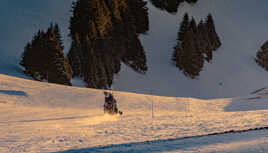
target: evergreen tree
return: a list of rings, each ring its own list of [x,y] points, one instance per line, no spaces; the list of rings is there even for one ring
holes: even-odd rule
[[[59,42],[54,31],[48,31],[48,37],[46,49],[47,49],[47,63],[45,63],[46,68],[46,73],[47,73],[45,78],[46,78],[48,82],[55,83],[63,84],[67,85],[71,85],[70,81],[72,74],[72,72],[69,64],[65,58]]]
[[[198,29],[200,38],[200,45],[201,51],[204,55],[205,60],[208,62],[210,62],[212,60],[213,56],[213,50],[210,40],[208,33],[208,30],[206,26],[203,21],[202,19],[198,25]]]
[[[192,4],[197,2],[199,0],[150,0],[153,5],[158,8],[162,10],[165,10],[170,13],[176,13],[178,9],[178,8],[182,2],[187,2]]]
[[[186,12],[183,18],[183,20],[180,26],[180,29],[178,33],[178,40],[181,41],[184,39],[184,36],[187,31],[188,31],[190,24],[189,17],[187,13]]]
[[[146,2],[142,0],[134,0],[136,1],[130,0],[126,0],[126,2],[128,6],[129,11],[128,14],[128,19],[130,15],[131,16],[133,20],[131,24],[135,26],[132,27],[134,27],[137,33],[144,33],[149,30],[149,25],[148,8],[146,6],[147,2]]]
[[[55,23],[54,27],[52,24],[52,27],[54,31],[56,38],[58,41],[62,50],[64,49],[64,44],[63,46],[62,38],[60,34],[60,29],[57,23],[56,25]]]
[[[114,74],[119,72],[121,65],[121,61],[122,61],[138,72],[144,73],[147,70],[145,53],[138,38],[138,34],[146,32],[149,28],[148,11],[143,0],[115,0],[111,1],[107,0],[78,0],[72,4],[72,16],[70,20],[70,36],[72,39],[72,45],[67,57],[73,70],[73,76],[83,77],[88,86],[88,87],[106,89],[112,85]]]
[[[192,30],[194,34],[196,34],[198,29],[197,30],[197,25],[195,20],[192,16],[192,20],[191,18],[189,29],[191,29]],[[189,30],[188,29],[188,31],[189,31]]]
[[[186,2],[191,3],[195,3],[199,0],[185,0]]]
[[[262,46],[260,50],[257,52],[255,60],[257,63],[267,71],[268,71],[268,41],[266,41]]]
[[[183,71],[185,75],[191,77],[189,78],[194,78],[198,76],[203,67],[205,60],[209,62],[213,59],[213,50],[216,50],[221,44],[218,36],[215,29],[214,22],[211,15],[208,16],[205,23],[201,20],[199,24],[197,25],[193,17],[190,22],[187,14],[185,14],[178,33],[178,42],[174,50],[172,58],[173,61],[178,68]]]
[[[146,56],[145,54],[141,43],[137,37],[133,37],[132,39],[129,39],[129,47],[125,54],[125,55],[122,59],[123,62],[133,68],[136,72],[145,74],[145,73],[148,69],[146,62]]]
[[[191,78],[194,78],[200,74],[198,73],[202,70],[203,64],[204,63],[202,54],[198,49],[195,43],[196,43],[195,40],[194,28],[192,28],[186,32],[185,35],[185,40],[181,42],[182,49],[183,47],[182,58],[183,58],[182,63],[179,67],[185,74]]]
[[[82,53],[82,49],[81,42],[80,42],[78,34],[77,35],[76,33],[75,38],[72,43],[70,50],[67,55],[68,60],[70,65],[72,68],[73,73],[73,77],[78,76],[78,77],[82,77],[83,76],[82,74],[83,70],[82,69],[83,65],[84,57]]]
[[[71,85],[70,81],[72,72],[67,60],[64,57],[64,55],[59,41],[56,37],[56,35],[54,32],[54,28],[50,27],[46,32],[39,30],[37,34],[36,34],[31,42],[31,43],[26,44],[24,52],[22,56],[22,59],[20,63],[25,69],[25,73],[33,77],[34,79],[42,81],[42,80],[46,80],[49,82],[63,84],[67,85]]]
[[[29,52],[31,49],[31,44],[28,42],[24,48],[24,51],[22,55],[20,63],[19,63],[21,66],[26,68],[26,65],[25,63],[27,56],[28,58]]]
[[[221,42],[219,37],[217,33],[216,32],[213,18],[211,14],[210,13],[207,17],[206,21],[206,25],[208,30],[208,33],[212,47],[214,51],[221,46]]]

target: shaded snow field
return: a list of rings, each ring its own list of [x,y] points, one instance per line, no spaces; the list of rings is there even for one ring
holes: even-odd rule
[[[264,149],[268,149],[264,147],[268,142],[267,136],[267,131],[253,132],[246,134],[237,134],[188,139],[179,139],[183,137],[202,135],[219,132],[247,129],[268,126],[268,90],[265,88],[248,96],[235,98],[223,99],[204,100],[191,98],[175,98],[136,94],[124,92],[113,92],[118,102],[119,109],[125,113],[121,116],[111,116],[103,114],[103,106],[104,100],[103,91],[44,83],[21,79],[0,74],[0,153],[18,153],[22,152],[37,153],[41,153],[66,151],[62,153],[85,152],[184,152],[193,152],[200,151],[205,152],[216,151],[243,151],[244,147],[252,148],[257,150]],[[154,116],[152,119],[152,105],[154,112]],[[170,141],[167,139],[175,139],[175,141]]]
[[[268,84],[268,72],[257,65],[254,60],[256,53],[264,42],[268,39],[267,0],[199,0],[196,4],[192,5],[185,3],[181,4],[176,14],[171,14],[160,10],[148,3],[149,12],[150,28],[146,35],[141,35],[140,38],[144,47],[147,57],[147,62],[149,69],[146,75],[138,74],[124,64],[120,73],[116,77],[113,87],[116,90],[176,97],[193,97],[209,99],[214,98],[231,97],[245,95],[253,90],[258,89]],[[15,76],[26,78],[18,66],[20,56],[26,43],[31,40],[34,33],[41,29],[47,28],[51,22],[55,22],[59,23],[63,35],[65,48],[64,53],[68,52],[71,41],[68,37],[68,30],[71,5],[72,0],[54,0],[38,1],[34,0],[18,1],[3,0],[0,9],[1,16],[4,22],[1,26],[0,31],[0,73]],[[223,45],[215,53],[212,63],[206,63],[198,79],[192,80],[184,76],[182,72],[172,64],[171,59],[173,48],[176,44],[177,32],[185,12],[194,17],[198,21],[205,18],[211,12],[215,22],[216,30],[219,35]],[[74,78],[73,83],[79,86],[84,84],[80,81]]]

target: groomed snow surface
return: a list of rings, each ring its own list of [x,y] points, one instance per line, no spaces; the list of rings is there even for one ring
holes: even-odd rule
[[[268,152],[268,135],[267,130],[263,130],[240,133],[233,133],[210,136],[196,137],[197,136],[223,132],[232,130],[237,131],[268,126],[268,90],[264,88],[247,96],[238,98],[205,100],[189,98],[175,98],[136,94],[124,92],[113,92],[118,101],[119,109],[125,113],[121,116],[114,116],[104,115],[103,110],[104,97],[103,91],[83,88],[63,86],[21,79],[0,74],[0,153],[19,153],[23,152],[34,153],[46,153],[50,152],[57,153],[112,152],[208,152]]]

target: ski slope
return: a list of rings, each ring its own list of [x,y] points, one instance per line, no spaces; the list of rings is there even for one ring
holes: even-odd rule
[[[18,65],[20,56],[26,43],[39,28],[47,28],[51,22],[57,22],[61,26],[65,45],[65,53],[67,53],[71,42],[68,37],[68,23],[70,15],[70,8],[72,0],[54,0],[38,1],[34,0],[20,1],[3,0],[0,6],[0,12],[2,21],[0,31],[0,134],[0,153],[47,153],[124,152],[188,152],[230,152],[235,153],[268,152],[268,133],[266,129],[237,133],[230,133],[215,135],[210,134],[253,129],[268,126],[268,88],[262,88],[268,85],[268,73],[254,63],[255,54],[263,43],[268,39],[267,2],[263,0],[257,2],[250,0],[200,0],[195,6],[183,3],[176,14],[170,14],[159,10],[148,3],[150,19],[150,31],[145,35],[140,36],[146,52],[149,69],[146,75],[138,74],[124,65],[116,79],[112,89],[119,90],[113,92],[118,101],[119,109],[124,112],[124,116],[109,116],[103,114],[103,91],[83,88],[63,86],[32,81],[22,73],[21,69]],[[176,42],[176,37],[180,22],[185,12],[199,20],[205,18],[208,13],[212,13],[215,21],[216,29],[223,44],[215,54],[212,63],[206,63],[204,68],[199,78],[195,80],[188,79],[172,64],[170,59]],[[72,81],[77,85],[83,86],[83,82],[77,78]],[[237,97],[235,98],[222,98],[224,97]]]
[[[74,87],[69,87],[52,84],[37,82],[0,74],[0,152],[19,153],[25,152],[32,153],[42,153],[55,152],[55,153],[110,152],[193,152],[201,150],[203,152],[230,150],[240,149],[244,146],[254,146],[256,150],[264,149],[268,149],[267,147],[262,148],[268,142],[266,130],[256,131],[252,131],[248,133],[201,137],[194,137],[215,133],[221,133],[227,131],[235,131],[266,127],[268,126],[268,89],[264,88],[246,96],[234,98],[205,100],[192,98],[166,97],[120,92],[114,91],[113,93],[118,101],[118,108],[124,112],[124,116],[111,116],[103,114],[103,102],[104,100],[103,91],[98,90]],[[186,136],[191,138],[184,139]]]

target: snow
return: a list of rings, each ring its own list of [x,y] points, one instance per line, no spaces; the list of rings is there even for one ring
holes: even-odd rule
[[[34,34],[40,29],[45,29],[49,26],[51,22],[57,22],[61,28],[61,31],[64,37],[65,52],[67,52],[70,45],[70,41],[68,38],[68,25],[72,0],[58,0],[34,1],[36,0],[19,1],[1,0],[2,4],[0,7],[1,18],[2,20],[0,31],[1,34],[0,39],[1,44],[0,49],[0,73],[14,76],[18,76],[24,78],[30,78],[23,76],[22,69],[18,66],[19,64],[20,57],[23,51],[25,44],[31,40]]]
[[[265,144],[267,144],[267,137],[261,133],[265,133],[267,130],[251,132],[247,134],[236,134],[195,138],[197,136],[234,130],[235,131],[251,129],[262,127],[267,127],[268,111],[267,97],[268,89],[264,89],[244,97],[205,100],[192,98],[168,97],[164,97],[115,91],[113,93],[118,101],[119,109],[125,113],[121,116],[115,116],[103,115],[103,104],[104,98],[102,90],[63,86],[39,82],[12,77],[5,75],[0,75],[0,134],[0,151],[13,153],[22,152],[36,153],[57,152],[83,152],[83,150],[90,152],[131,152],[172,152],[195,151],[210,152],[211,148],[217,151],[224,149],[236,150],[243,146],[253,145],[258,149]],[[154,112],[154,116],[152,118],[152,105]],[[190,138],[184,140],[184,137],[194,137]],[[219,144],[215,146],[214,142]],[[229,146],[223,148],[224,145]],[[250,133],[257,133],[256,135]]]
[[[264,0],[255,1],[249,0],[224,0],[220,1],[210,0],[200,0],[195,6],[183,3],[176,14],[171,14],[157,9],[149,3],[150,29],[147,34],[140,36],[146,52],[149,70],[145,75],[137,74],[124,64],[113,85],[113,93],[118,101],[119,109],[124,112],[124,116],[111,116],[103,114],[103,90],[98,90],[83,88],[85,84],[78,78],[73,79],[72,83],[77,87],[64,86],[33,81],[22,73],[22,69],[18,65],[20,56],[26,43],[39,28],[45,29],[52,22],[58,22],[61,27],[64,38],[65,52],[67,54],[70,44],[68,30],[69,12],[72,0],[56,0],[37,1],[33,0],[23,1],[15,1],[3,0],[0,6],[0,13],[4,22],[0,29],[0,74],[0,153],[49,153],[120,152],[228,152],[237,153],[268,152],[267,129],[207,136],[207,134],[220,133],[227,131],[238,131],[268,126],[268,87],[268,73],[257,65],[254,61],[255,54],[263,43],[268,39],[268,21],[266,17],[267,11],[266,7],[268,2]],[[215,21],[217,31],[224,45],[215,53],[212,63],[206,63],[199,79],[193,80],[185,77],[171,62],[172,49],[176,43],[176,37],[180,22],[185,12],[199,20],[204,19],[208,13],[212,13]]]
[[[133,143],[116,145],[112,145],[104,147],[98,147],[83,149],[76,149],[64,151],[58,153],[72,153],[85,152],[96,153],[100,152],[105,153],[115,152],[128,153],[139,153],[141,152],[146,153],[157,152],[176,153],[180,152],[181,153],[194,153],[198,152],[207,153],[238,153],[262,153],[267,152],[267,131],[253,131],[255,132],[241,133],[231,134],[211,136],[207,136],[200,138],[175,139],[169,140],[163,140],[138,143]]]
[[[249,0],[241,1],[243,0],[223,0],[219,1],[211,0],[199,0],[197,4],[191,5],[185,3],[181,5],[177,14],[173,15],[155,8],[150,4],[148,5],[150,18],[150,30],[147,35],[140,36],[147,54],[149,71],[145,76],[137,74],[125,66],[119,75],[114,86],[115,89],[125,91],[140,92],[149,94],[152,92],[153,94],[167,96],[178,96],[204,98],[208,99],[212,98],[233,97],[239,95],[244,95],[267,84],[268,73],[257,65],[254,60],[256,53],[264,42],[268,39],[268,34],[266,28],[268,25],[265,15],[268,11],[263,7],[267,5],[267,1],[263,0],[257,2]],[[194,80],[187,78],[171,63],[171,59],[173,48],[176,44],[177,32],[185,12],[192,16],[197,20],[204,19],[210,12],[215,20],[216,31],[219,35],[223,45],[214,53],[214,57],[212,63],[206,63],[198,79]],[[134,85],[130,80],[135,80]]]
[[[81,87],[82,88],[87,86],[85,82],[84,83],[83,78],[75,77],[74,79],[73,77],[71,81],[72,85],[72,86]]]

